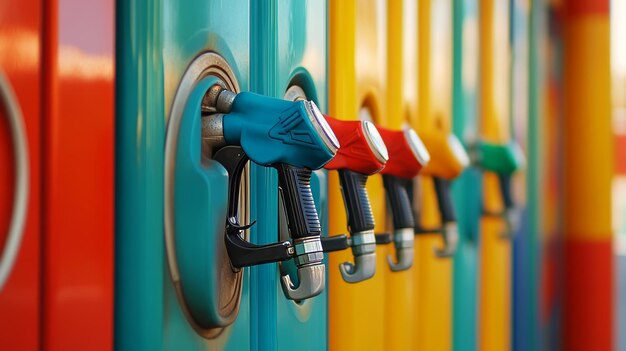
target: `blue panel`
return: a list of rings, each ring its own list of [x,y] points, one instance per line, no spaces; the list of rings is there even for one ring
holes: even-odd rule
[[[537,17],[540,6],[531,5],[533,13],[529,15],[526,5],[513,1],[510,8],[511,41],[513,64],[511,68],[512,86],[512,94],[520,94],[521,96],[512,95],[511,100],[512,116],[511,127],[522,125],[526,125],[528,129],[527,134],[523,134],[524,128],[511,132],[516,138],[527,145],[528,163],[526,174],[527,184],[527,203],[521,217],[520,227],[515,235],[512,250],[512,339],[512,350],[541,350],[539,307],[539,268],[540,258],[538,244],[539,227],[538,210],[542,207],[538,204],[539,174],[539,158],[537,142],[541,134],[537,122],[539,104],[538,87],[532,84],[538,84],[533,75],[537,74],[537,61],[533,61],[533,55],[538,55],[538,43],[534,44],[529,34],[529,25],[536,30],[541,30],[529,20],[539,21]],[[514,110],[521,105],[528,105],[527,115],[522,115]],[[515,91],[528,80],[529,85],[525,91]],[[528,55],[529,49],[532,55]]]

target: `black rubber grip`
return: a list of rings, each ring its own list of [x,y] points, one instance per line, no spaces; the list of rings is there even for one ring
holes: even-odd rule
[[[445,179],[437,177],[433,178],[440,214],[442,223],[455,222],[456,218],[451,196],[450,189],[450,182]]]
[[[310,186],[311,174],[311,170],[292,166],[285,164],[279,164],[274,167],[278,170],[278,179],[285,208],[287,215],[287,219],[290,235],[293,239],[314,236],[319,236],[321,233],[321,227]]]
[[[374,229],[375,223],[366,187],[368,176],[360,173],[354,172],[349,170],[341,169],[338,173],[345,206],[347,211],[348,225],[350,232],[354,233],[366,231]]]
[[[511,179],[511,175],[507,174],[498,174],[500,189],[502,197],[503,203],[505,209],[510,209],[516,206],[515,205],[512,194]]]
[[[397,177],[389,175],[383,175],[383,182],[387,196],[387,199],[391,209],[394,226],[394,229],[410,228],[414,228],[414,217],[406,186],[406,181]]]

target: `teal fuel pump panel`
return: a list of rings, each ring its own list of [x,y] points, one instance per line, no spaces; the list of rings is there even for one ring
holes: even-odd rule
[[[282,264],[270,263],[237,270],[230,266],[224,247],[224,229],[228,204],[228,169],[212,158],[211,139],[205,135],[206,92],[217,83],[234,92],[247,91],[279,98],[313,100],[322,110],[326,110],[326,3],[322,1],[255,1],[241,0],[222,2],[157,0],[152,2],[129,2],[120,0],[117,4],[117,52],[116,279],[115,348],[122,350],[264,350],[301,348],[322,349],[327,347],[327,293],[302,301],[288,300],[283,292],[280,277],[288,272],[297,285],[298,277],[290,260]],[[287,231],[281,206],[276,169],[251,164],[244,173],[239,206],[241,225],[258,220],[245,234],[253,244],[276,243]],[[326,229],[326,174],[316,170],[311,180],[312,190],[322,227]]]
[[[233,294],[241,296],[237,317],[230,326],[223,328],[207,328],[214,321],[198,318],[198,312],[190,312],[188,303],[193,300],[192,309],[206,302],[203,297],[219,299],[209,294],[200,297],[183,294],[186,271],[182,259],[177,272],[173,272],[169,253],[173,240],[165,235],[174,216],[166,210],[176,208],[186,194],[194,194],[194,189],[185,189],[185,185],[169,183],[170,173],[187,158],[188,168],[198,172],[188,185],[198,187],[196,202],[207,208],[206,217],[199,211],[201,222],[196,228],[221,228],[222,237],[228,198],[222,188],[227,182],[225,170],[215,162],[201,163],[200,150],[200,102],[203,93],[198,91],[199,84],[209,84],[204,78],[216,77],[241,90],[249,90],[250,5],[247,0],[220,2],[163,0],[144,2],[117,1],[117,32],[116,235],[116,265],[115,348],[121,350],[202,350],[207,349],[242,350],[252,348],[249,270],[245,269],[235,278],[242,282],[241,289]],[[215,254],[220,251],[215,245],[221,244],[216,229],[209,238],[198,244],[207,252]],[[178,116],[177,138],[172,141],[172,116]],[[209,51],[222,60],[205,60]],[[208,266],[203,257],[194,257],[202,266]],[[178,146],[175,153],[170,151],[169,144]],[[179,180],[183,178],[181,170],[175,170]],[[180,161],[167,166],[166,162],[172,159]],[[181,229],[176,225],[176,229],[193,231],[193,226]],[[184,250],[186,246],[179,242],[177,249]],[[188,262],[195,259],[179,255]]]
[[[301,98],[314,101],[322,111],[327,111],[326,82],[327,75],[326,60],[326,2],[293,0],[285,1],[270,0],[252,3],[252,27],[261,29],[251,47],[251,86],[253,91],[261,94],[293,100]],[[252,268],[251,299],[253,334],[260,350],[289,350],[294,348],[316,350],[327,348],[327,291],[315,297],[300,302],[286,299],[281,287],[280,274],[290,273],[292,281],[296,279],[295,268],[290,261],[280,264],[268,264]],[[278,191],[253,194],[252,218],[275,218],[281,221],[268,223],[253,230],[252,237],[260,243],[276,242],[279,236],[286,237],[286,230]],[[327,183],[325,171],[315,171],[312,176],[311,185],[324,235],[327,235]],[[258,186],[278,189],[274,170],[252,167],[252,182]]]
[[[480,223],[482,212],[481,194],[482,184],[481,172],[477,167],[473,166],[465,170],[453,186],[454,203],[458,213],[459,237],[458,247],[454,259],[453,282],[453,351],[471,351],[477,349],[477,332],[478,270],[478,254]],[[454,27],[453,40],[453,124],[454,132],[468,150],[474,149],[478,140],[479,130],[476,101],[477,97],[478,37],[478,2],[474,0],[455,0],[453,8]]]

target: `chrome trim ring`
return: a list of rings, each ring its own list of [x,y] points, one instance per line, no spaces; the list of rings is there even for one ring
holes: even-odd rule
[[[0,70],[0,97],[5,103],[5,110],[8,120],[13,142],[15,169],[15,187],[13,205],[13,209],[3,251],[0,257],[0,290],[1,292],[14,266],[23,237],[27,213],[27,207],[29,192],[29,156],[26,131],[21,110],[18,102],[8,80]]]
[[[405,139],[414,155],[419,162],[424,166],[429,163],[430,159],[430,155],[427,149],[424,144],[415,131],[411,128],[405,128],[404,133]]]
[[[206,338],[213,338],[221,334],[223,328],[202,329],[192,318],[184,298],[181,285],[175,246],[174,219],[174,183],[176,159],[179,132],[182,116],[188,97],[199,82],[206,77],[213,76],[221,81],[226,89],[236,92],[240,90],[233,71],[224,58],[213,52],[205,52],[197,57],[189,66],[182,77],[172,102],[166,133],[164,157],[164,235],[168,269],[175,288],[178,300],[187,320],[196,332]],[[246,169],[243,176],[240,196],[240,216],[247,224],[249,215],[249,191],[248,174]],[[234,294],[240,298],[232,298],[219,304],[223,310],[224,314],[230,313],[235,315],[238,310],[241,293],[242,273],[238,272]]]
[[[368,121],[361,121],[361,127],[366,138],[368,144],[370,148],[373,152],[379,162],[384,164],[389,160],[388,151],[384,142],[379,132],[376,127],[372,122]]]

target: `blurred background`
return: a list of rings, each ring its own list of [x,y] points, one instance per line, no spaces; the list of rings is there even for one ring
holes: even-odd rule
[[[626,0],[191,0],[183,2],[172,0],[0,0],[0,350],[275,350],[279,349],[386,350],[626,350]],[[296,302],[284,298],[280,280],[284,273],[275,262],[243,269],[235,290],[236,307],[228,317],[212,310],[227,284],[211,273],[230,265],[211,256],[227,257],[220,241],[196,245],[206,251],[180,252],[176,269],[165,222],[168,190],[164,190],[166,143],[178,91],[184,91],[186,72],[207,52],[219,56],[205,71],[245,91],[282,99],[290,87],[297,86],[326,113],[340,120],[369,120],[387,129],[413,128],[431,152],[431,162],[411,184],[409,196],[415,221],[413,267],[398,273],[388,268],[387,256],[398,253],[392,244],[376,246],[377,273],[372,279],[355,284],[345,283],[336,265],[353,259],[350,249],[326,254],[326,291],[314,298]],[[253,164],[245,178],[249,216],[259,222],[246,233],[252,243],[277,242],[282,226],[276,171]],[[345,233],[347,220],[337,172],[315,171],[311,185],[325,236]],[[209,167],[206,206],[198,209],[208,228],[220,228],[228,197],[219,195],[223,174]],[[440,175],[449,165],[431,146],[438,135],[454,135],[469,155],[471,163],[455,176]],[[367,185],[378,233],[394,233],[393,210],[386,199],[381,175],[372,175]],[[442,178],[451,186],[452,218],[446,215],[438,185]],[[458,232],[457,248],[444,258],[432,251],[448,244],[447,229]],[[176,274],[188,263],[204,272],[188,286]],[[487,149],[515,153],[509,172]],[[221,229],[206,236],[221,238]],[[192,298],[180,291],[193,289]]]

